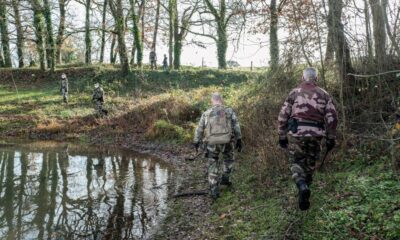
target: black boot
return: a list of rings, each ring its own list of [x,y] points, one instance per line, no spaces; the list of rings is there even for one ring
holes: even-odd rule
[[[221,179],[221,183],[219,184],[223,185],[230,186],[232,185],[232,183],[229,178],[230,177],[226,175],[222,175]]]
[[[210,192],[211,198],[215,201],[218,197],[219,199],[220,193],[219,195],[219,190],[218,186],[213,186],[211,187],[210,188]]]
[[[309,209],[310,205],[309,199],[311,194],[310,190],[308,186],[304,180],[301,180],[296,183],[299,191],[298,201],[300,210],[304,211]]]

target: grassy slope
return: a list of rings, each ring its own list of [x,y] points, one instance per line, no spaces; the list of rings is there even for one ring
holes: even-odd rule
[[[193,126],[201,111],[206,108],[209,93],[216,90],[223,91],[229,104],[235,105],[242,118],[245,133],[251,132],[252,126],[249,121],[250,112],[260,106],[275,119],[275,108],[267,104],[277,104],[279,98],[271,97],[257,90],[259,74],[244,72],[222,72],[211,70],[187,70],[168,74],[160,72],[134,72],[127,77],[121,78],[114,69],[97,68],[93,72],[77,69],[66,69],[70,76],[70,104],[66,107],[62,104],[58,89],[58,82],[53,79],[31,78],[30,71],[15,78],[19,93],[15,94],[15,88],[6,77],[0,84],[0,134],[25,136],[31,131],[62,134],[85,139],[88,131],[101,129],[115,134],[123,132],[140,131],[131,127],[133,121],[153,140],[184,142],[192,132]],[[312,208],[308,213],[299,212],[296,208],[296,190],[286,171],[272,174],[270,165],[259,170],[255,160],[261,149],[248,147],[246,153],[242,154],[238,160],[234,177],[235,187],[230,191],[224,190],[222,196],[213,206],[213,216],[204,223],[198,223],[199,227],[213,225],[213,230],[203,229],[204,237],[219,239],[223,238],[240,239],[253,238],[284,239],[400,239],[400,187],[384,155],[371,158],[362,152],[352,148],[345,154],[337,155],[335,164],[327,164],[328,171],[317,173],[313,187]],[[98,81],[102,83],[108,95],[107,107],[112,111],[110,121],[98,121],[91,118],[93,111],[90,96],[93,83]],[[178,203],[171,214],[170,219],[183,214]],[[266,132],[264,137],[273,144],[276,140],[273,135],[267,136],[272,132]],[[267,157],[273,152],[266,152]],[[251,139],[246,139],[252,144]]]

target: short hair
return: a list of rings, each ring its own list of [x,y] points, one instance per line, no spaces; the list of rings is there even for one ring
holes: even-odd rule
[[[218,92],[214,92],[213,94],[212,92],[211,99],[215,101],[219,101],[222,102],[223,100],[223,99],[220,93]]]
[[[307,67],[309,68],[304,69],[303,73],[303,77],[304,81],[316,81],[317,77],[318,77],[318,73],[317,69],[312,67]]]

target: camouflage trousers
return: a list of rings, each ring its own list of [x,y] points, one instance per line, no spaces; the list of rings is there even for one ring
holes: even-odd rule
[[[312,176],[315,169],[316,162],[320,157],[321,148],[320,146],[322,137],[289,137],[289,158],[290,168],[292,175],[293,180],[297,183],[302,180],[306,181],[308,185],[312,183]]]
[[[157,64],[155,60],[153,60],[149,63],[151,64],[151,68],[152,70],[155,69],[157,70]]]
[[[99,116],[103,116],[104,112],[103,102],[99,101],[95,101],[95,108],[97,112],[97,113]]]
[[[221,162],[219,156],[222,152],[223,167],[223,171],[222,176],[229,179],[230,173],[232,172],[234,160],[233,147],[232,142],[227,144],[215,145],[207,145],[208,169],[208,178],[210,189],[218,188],[221,178],[220,168]]]
[[[62,88],[61,91],[63,98],[63,100],[66,104],[68,101],[68,91],[65,90],[67,89]]]

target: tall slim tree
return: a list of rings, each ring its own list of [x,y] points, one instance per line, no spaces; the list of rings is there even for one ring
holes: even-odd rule
[[[53,31],[50,5],[48,0],[44,0],[44,11],[43,11],[46,23],[47,37],[47,50],[46,48],[48,66],[51,70],[53,73],[55,69],[55,44],[53,35]]]
[[[385,18],[384,16],[386,13],[385,9],[384,11],[383,1],[379,0],[369,0],[369,1],[371,8],[373,27],[374,48],[375,50],[375,59],[378,65],[379,70],[383,70],[385,68],[386,58],[386,37]]]
[[[353,84],[352,80],[348,77],[347,73],[353,72],[353,69],[351,61],[350,50],[347,40],[344,33],[344,27],[341,21],[342,14],[343,10],[343,0],[328,0],[329,7],[329,11],[328,15],[327,24],[329,29],[330,35],[332,38],[331,40],[334,45],[335,54],[336,58],[336,63],[338,67],[340,75],[342,80],[346,80],[351,81],[350,84]]]
[[[212,31],[208,34],[198,34],[200,35],[212,38],[216,43],[217,48],[218,68],[221,69],[226,69],[227,65],[226,60],[226,56],[228,45],[228,25],[231,24],[235,16],[244,15],[245,11],[242,1],[233,1],[219,0],[219,5],[214,7],[214,2],[210,0],[204,0],[206,9],[204,13],[211,14],[212,18],[208,20],[213,22],[213,24],[207,24],[212,27],[215,27],[216,35]],[[243,26],[239,21],[235,21],[235,27],[238,33],[240,32]],[[227,7],[227,3],[231,4]]]
[[[36,39],[37,51],[39,56],[40,68],[43,72],[46,68],[45,59],[44,40],[45,26],[44,27],[45,22],[44,17],[42,10],[42,4],[41,0],[32,0],[31,5],[32,3],[32,7],[34,14],[34,24]]]
[[[87,64],[91,64],[91,52],[92,44],[91,40],[90,23],[90,14],[91,0],[86,0],[85,7],[86,11],[85,24],[85,63]]]
[[[16,42],[17,47],[18,63],[19,68],[25,67],[24,66],[24,60],[23,56],[24,48],[24,35],[22,26],[21,22],[21,18],[19,8],[20,0],[12,0],[12,5],[14,14],[16,31],[17,31],[17,44]]]
[[[105,27],[106,28],[107,4],[108,1],[106,0],[104,0],[103,4],[102,17],[102,22],[101,39],[100,56],[100,63],[103,63],[104,61],[105,41],[106,35],[105,37],[106,31]]]
[[[219,3],[219,9],[216,8],[211,1],[212,0],[204,0],[208,9],[213,16],[216,24],[217,26],[217,37],[213,37],[216,42],[217,47],[218,67],[220,69],[225,69],[227,65],[226,62],[226,54],[228,46],[228,42],[227,27],[229,19],[226,18],[226,0],[220,0]]]
[[[157,36],[158,32],[159,22],[160,10],[161,2],[160,0],[156,0],[157,3],[156,8],[156,12],[154,28],[153,37],[152,47],[151,47],[156,53]]]
[[[0,0],[0,26],[1,40],[3,53],[4,61],[4,66],[6,67],[10,67],[12,66],[11,59],[11,54],[10,50],[9,39],[7,15],[7,4],[6,0]]]
[[[196,2],[193,6],[189,7],[184,10],[179,25],[178,9],[176,4],[175,7],[175,12],[176,16],[174,20],[174,69],[178,69],[181,67],[181,63],[182,43],[189,31],[190,25],[190,21],[193,15],[197,10],[198,2]]]
[[[278,31],[279,15],[283,8],[285,4],[286,0],[281,0],[278,4],[277,0],[271,0],[269,8],[270,12],[270,29],[269,33],[270,53],[270,66],[272,69],[276,69],[279,64],[279,48]]]
[[[66,0],[59,0],[59,7],[60,15],[58,31],[56,43],[56,62],[57,64],[61,64],[62,60],[62,56],[61,52],[62,46],[64,39],[65,26],[66,12]]]
[[[118,40],[118,46],[121,65],[121,68],[122,74],[127,75],[130,71],[129,59],[127,54],[127,50],[125,40],[125,22],[122,3],[122,0],[115,0],[111,2],[110,3],[110,8],[113,14],[115,20],[117,36]]]
[[[169,50],[168,48],[169,58],[169,66],[171,66],[173,65],[173,61],[174,43],[174,26],[176,15],[175,9],[176,9],[175,5],[177,5],[177,0],[169,0],[168,3],[169,22],[169,33],[168,38],[169,36],[168,42]]]
[[[143,58],[143,46],[140,29],[139,26],[139,17],[135,9],[135,2],[134,0],[130,0],[131,13],[132,23],[132,30],[134,38],[134,41],[136,52],[137,65],[140,67],[142,66]],[[143,1],[142,4],[144,4],[143,2],[146,0],[141,0]]]

